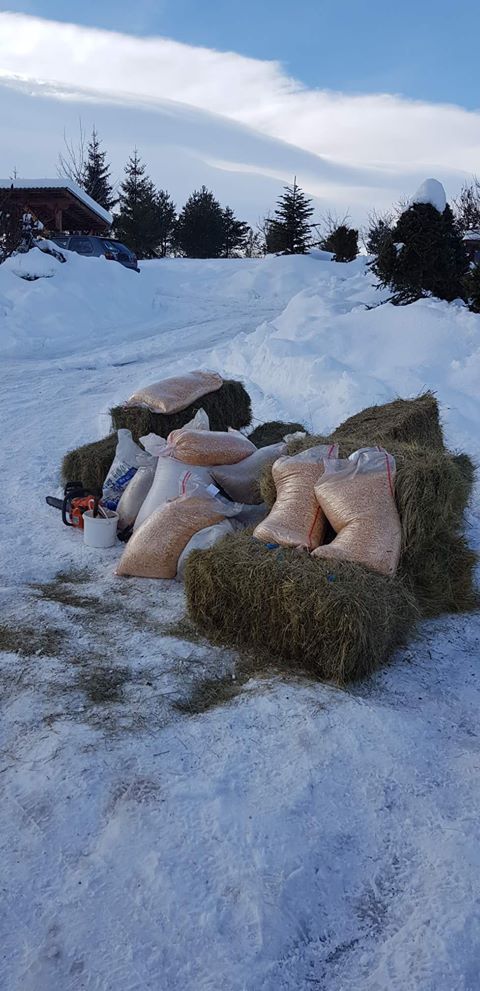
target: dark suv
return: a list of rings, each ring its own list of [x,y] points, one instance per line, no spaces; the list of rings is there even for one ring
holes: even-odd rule
[[[52,236],[51,240],[60,247],[87,256],[94,256],[99,257],[103,255],[107,260],[115,260],[128,268],[140,272],[135,254],[121,242],[113,239],[96,235],[70,234]]]

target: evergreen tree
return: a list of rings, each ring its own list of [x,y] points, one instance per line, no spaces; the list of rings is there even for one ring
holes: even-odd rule
[[[245,248],[248,235],[250,229],[247,223],[237,220],[233,211],[228,205],[223,211],[223,235],[222,256],[226,258],[231,258],[234,252]]]
[[[471,182],[463,185],[460,195],[454,202],[455,219],[461,233],[464,234],[468,231],[480,231],[480,180],[474,176]]]
[[[480,313],[480,264],[478,263],[471,267],[465,278],[465,287],[470,309],[476,313]]]
[[[294,178],[293,186],[285,186],[283,194],[279,197],[273,221],[268,224],[267,233],[267,251],[285,254],[305,254],[309,249],[311,242],[311,226],[309,221],[313,211],[312,202],[303,192]]]
[[[203,186],[200,190],[194,191],[185,204],[178,218],[176,230],[176,245],[184,256],[194,258],[220,258],[224,249],[225,237],[224,212],[212,193]]]
[[[113,194],[112,186],[109,181],[110,175],[109,166],[105,163],[106,152],[100,150],[100,142],[98,134],[94,126],[87,151],[87,156],[84,168],[84,175],[82,184],[85,191],[89,195],[106,210],[110,210],[115,205],[116,200]]]
[[[0,198],[0,263],[4,261],[12,255],[21,250],[24,237],[23,210],[19,204],[14,199],[10,190],[3,192]]]
[[[344,224],[340,224],[339,226],[335,227],[321,243],[322,249],[333,253],[333,260],[337,262],[349,262],[354,260],[358,254],[358,230],[348,227]]]
[[[447,205],[442,214],[431,203],[413,203],[401,214],[393,230],[382,238],[372,264],[372,269],[379,279],[381,286],[391,288],[393,292],[392,301],[397,304],[408,303],[427,295],[432,295],[448,301],[465,296],[464,278],[468,270],[468,262],[462,239],[455,222],[451,208]]]
[[[170,251],[173,245],[176,226],[176,208],[174,202],[166,190],[159,190],[156,196],[156,203],[158,250],[160,257],[165,257]]]
[[[391,231],[394,225],[394,217],[391,213],[379,214],[373,210],[368,219],[368,227],[363,233],[362,237],[365,248],[368,254],[373,255],[377,253],[381,242]]]
[[[153,183],[145,173],[145,166],[140,159],[136,148],[125,167],[125,178],[120,188],[119,211],[114,223],[116,236],[135,252],[138,258],[152,258],[158,256],[159,234],[157,195]]]

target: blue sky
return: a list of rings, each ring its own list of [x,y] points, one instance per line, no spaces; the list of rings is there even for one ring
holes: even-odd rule
[[[159,34],[187,43],[236,52],[261,59],[279,59],[290,73],[310,86],[353,92],[398,92],[411,98],[453,102],[477,110],[480,103],[475,67],[478,63],[478,40],[480,36],[480,3],[476,0],[409,0],[300,0],[295,4],[290,0],[154,0],[87,0],[74,4],[60,0],[10,0],[2,9],[141,35]]]

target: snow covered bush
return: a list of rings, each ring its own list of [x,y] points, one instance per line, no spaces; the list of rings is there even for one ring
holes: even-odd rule
[[[480,313],[480,264],[475,264],[470,270],[466,277],[465,281],[466,291],[470,309],[475,313]]]
[[[416,200],[402,212],[392,230],[386,230],[379,239],[372,264],[372,268],[382,288],[389,287],[392,291],[392,303],[405,304],[430,295],[449,301],[465,297],[464,279],[468,269],[468,262],[464,246],[450,207],[447,203],[442,211],[438,208],[444,205],[439,195],[435,197],[436,206],[432,201],[428,202],[428,194],[422,186]]]

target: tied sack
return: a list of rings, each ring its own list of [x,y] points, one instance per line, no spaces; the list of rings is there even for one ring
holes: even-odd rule
[[[235,533],[234,528],[229,520],[225,519],[223,521],[199,531],[193,535],[180,555],[177,566],[176,580],[179,582],[184,582],[185,568],[189,555],[195,550],[205,550],[211,548],[223,537]]]
[[[260,504],[262,500],[260,489],[260,479],[264,469],[269,465],[273,464],[276,460],[287,452],[287,445],[283,442],[258,449],[239,463],[232,465],[217,466],[212,469],[212,475],[214,480],[227,494],[230,498],[248,505]]]
[[[134,526],[135,532],[144,521],[168,501],[175,500],[181,495],[185,493],[187,483],[196,483],[206,486],[211,483],[211,477],[207,469],[195,466],[191,467],[168,456],[159,456],[153,482],[138,512]]]
[[[127,429],[118,429],[117,434],[117,444],[114,459],[103,485],[102,501],[104,506],[111,510],[115,510],[125,489],[140,467],[154,465],[155,461],[152,455],[138,446],[133,440],[131,432]]]
[[[268,516],[254,530],[254,537],[265,543],[272,543],[284,546],[302,547],[312,550],[320,545],[325,537],[326,519],[316,499],[314,486],[324,471],[324,461],[337,458],[338,449],[336,445],[319,445],[291,457],[281,457],[273,464],[272,473],[276,488],[276,501]]]
[[[241,507],[209,493],[206,486],[196,486],[189,495],[188,492],[158,509],[134,532],[124,551],[117,570],[117,575],[164,579],[173,579],[176,575],[179,558],[192,536],[199,531],[221,522],[228,516],[234,516]]]
[[[246,458],[257,450],[250,440],[238,431],[230,429],[226,432],[218,431],[190,430],[183,429],[174,431],[169,435],[167,443],[170,454],[177,460],[192,465],[207,466],[236,464]]]
[[[152,465],[140,467],[128,484],[121,497],[117,507],[118,519],[118,530],[121,532],[133,526],[137,518],[140,509],[152,485],[155,475],[157,462],[155,461]]]
[[[198,399],[221,388],[224,379],[217,373],[196,370],[176,377],[168,378],[137,390],[127,401],[126,406],[142,406],[154,412],[170,414],[185,409]]]
[[[384,575],[394,575],[398,566],[401,547],[401,525],[394,497],[395,463],[394,457],[378,447],[358,450],[346,460],[340,460],[326,464],[325,472],[315,485],[315,492],[319,504],[338,536],[330,543],[313,551],[315,557],[356,562]]]

